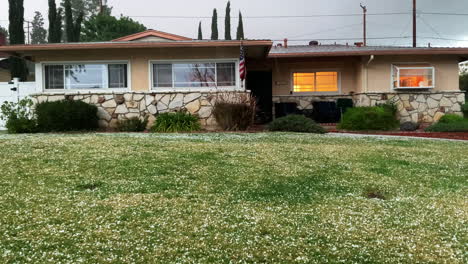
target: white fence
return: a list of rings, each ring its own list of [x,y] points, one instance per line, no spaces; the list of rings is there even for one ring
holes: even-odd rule
[[[20,82],[18,91],[12,91],[13,85],[7,83],[1,82],[0,83],[0,105],[7,101],[15,102],[19,99],[21,99],[27,96],[36,92],[36,83],[34,82]],[[0,120],[0,130],[4,130],[4,121]]]

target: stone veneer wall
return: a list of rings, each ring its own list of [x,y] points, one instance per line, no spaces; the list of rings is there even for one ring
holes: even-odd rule
[[[317,101],[335,101],[340,98],[353,99],[355,106],[374,106],[378,104],[382,104],[389,101],[393,102],[397,105],[399,118],[401,122],[405,122],[409,121],[421,123],[430,123],[437,122],[444,114],[451,113],[462,115],[461,109],[461,105],[465,103],[465,94],[462,92],[417,92],[411,93],[372,93],[348,95],[312,96],[273,96],[273,103],[281,103],[292,102],[297,103],[299,110],[313,110],[312,102]]]
[[[149,116],[149,126],[151,126],[155,119],[155,114],[185,110],[200,117],[201,126],[208,129],[217,127],[215,119],[212,114],[213,107],[217,97],[218,93],[214,92],[198,93],[155,93],[133,92],[127,92],[123,93],[91,93],[87,94],[79,93],[73,94],[69,93],[59,94],[41,94],[33,95],[33,101],[37,103],[64,100],[78,100],[98,106],[99,126],[105,129],[116,129],[118,121],[135,117],[143,118]],[[234,92],[241,95],[247,92]]]

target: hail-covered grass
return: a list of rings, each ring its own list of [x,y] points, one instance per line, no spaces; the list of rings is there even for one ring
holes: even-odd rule
[[[172,134],[168,135],[130,134],[25,135],[14,136],[1,134],[0,142],[0,263],[349,263],[466,263],[468,256],[468,143],[447,141],[362,138],[292,134]]]

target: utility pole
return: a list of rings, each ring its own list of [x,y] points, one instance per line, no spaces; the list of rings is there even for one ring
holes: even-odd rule
[[[362,5],[361,3],[360,6],[363,10],[363,45],[366,46],[367,46],[367,35],[366,28],[367,24],[366,21],[367,11],[367,7]]]
[[[33,22],[27,21],[26,20],[23,22],[27,23],[27,44],[31,44],[30,39],[30,24]]]
[[[413,0],[413,47],[416,48],[417,46],[417,17],[416,4],[416,0]]]

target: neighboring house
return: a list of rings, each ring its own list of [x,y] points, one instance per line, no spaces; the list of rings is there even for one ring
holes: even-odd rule
[[[222,40],[197,40],[153,30],[150,30],[108,42],[25,45],[0,47],[0,51],[23,56],[36,63],[36,99],[41,102],[67,98],[95,104],[99,107],[100,125],[104,127],[114,127],[119,119],[184,109],[199,115],[205,127],[217,125],[211,113],[217,94],[225,92],[244,93],[251,91],[257,98],[266,120],[290,111],[307,110],[326,113],[325,109],[336,108],[335,103],[338,99],[348,99],[358,106],[376,105],[392,99],[398,106],[401,121],[433,122],[446,113],[460,113],[460,108],[465,99],[458,82],[459,62],[467,60],[468,48],[422,48],[364,47],[341,45],[319,45],[315,41],[307,46],[292,46],[284,45],[272,47],[273,43],[269,40],[226,41]],[[239,75],[239,61],[241,46],[246,49],[247,79],[241,82]]]

